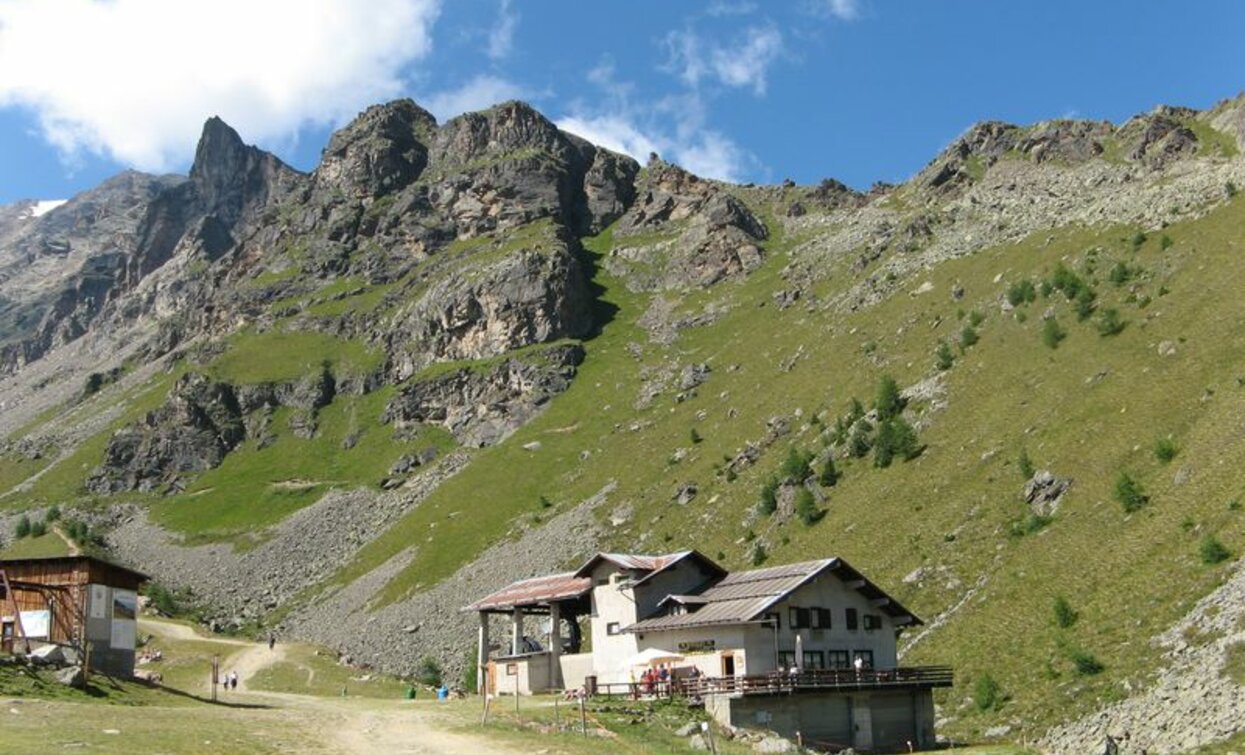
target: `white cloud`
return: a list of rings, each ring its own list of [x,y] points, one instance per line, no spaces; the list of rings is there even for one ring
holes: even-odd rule
[[[764,95],[766,88],[767,69],[783,53],[783,41],[781,33],[775,28],[749,28],[744,43],[737,49],[715,49],[712,55],[713,70],[722,82],[734,87],[751,87],[756,95]]]
[[[703,79],[712,78],[730,87],[751,88],[757,96],[765,94],[769,69],[785,52],[783,34],[774,26],[748,27],[735,44],[727,45],[708,42],[695,32],[690,30],[669,32],[665,40],[668,57],[666,68],[677,73],[680,79],[690,87],[697,88]]]
[[[705,127],[703,105],[696,95],[666,98],[657,102],[637,106],[616,95],[627,90],[628,85],[611,81],[604,88],[614,96],[607,107],[594,111],[580,111],[556,120],[558,127],[608,149],[630,155],[643,164],[652,152],[700,176],[739,183],[745,179],[746,170],[756,164],[755,158],[723,134]]]
[[[650,153],[661,151],[660,139],[655,139],[644,133],[623,115],[615,113],[592,116],[568,116],[560,119],[555,123],[560,129],[578,135],[597,145],[613,151],[629,155],[642,162],[646,161]]]
[[[513,82],[496,76],[482,74],[474,77],[459,88],[435,93],[428,96],[422,104],[441,122],[463,113],[481,110],[503,101],[535,97],[536,94]]]
[[[513,40],[519,19],[518,13],[512,10],[512,0],[500,0],[500,4],[497,21],[490,31],[488,36],[487,55],[494,60],[498,60],[508,57],[513,48]]]
[[[859,15],[860,10],[859,5],[859,0],[824,0],[824,12],[840,20],[849,21],[856,19]]]
[[[25,106],[35,111],[42,135],[68,157],[88,150],[145,170],[167,170],[182,164],[192,152],[204,120],[215,113],[237,128],[248,141],[288,141],[306,124],[337,124],[368,105],[402,93],[402,68],[428,55],[432,46],[430,32],[440,10],[440,0],[370,0],[367,4],[341,0],[109,0],[5,0],[0,5],[0,106]]]

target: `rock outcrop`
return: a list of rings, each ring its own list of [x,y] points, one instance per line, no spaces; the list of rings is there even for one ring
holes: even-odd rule
[[[140,422],[120,430],[110,439],[102,465],[87,479],[86,488],[93,493],[106,494],[124,490],[150,491],[164,485],[176,484],[181,474],[201,472],[219,465],[226,454],[245,438],[242,411],[232,386],[213,381],[199,374],[189,373],[178,380],[167,403],[149,414]]]
[[[416,379],[404,387],[389,404],[382,419],[400,428],[410,422],[437,424],[450,431],[458,442],[465,446],[480,447],[498,443],[527,422],[555,396],[568,388],[584,355],[583,349],[577,345],[559,345],[505,359],[490,367],[457,369],[425,380]]]
[[[762,258],[760,244],[768,235],[766,227],[744,204],[715,182],[704,180],[674,165],[654,159],[649,165],[633,206],[619,222],[615,232],[618,259],[610,262],[636,288],[648,290],[691,286],[706,287],[728,278],[745,275],[760,265]],[[669,243],[628,246],[628,238],[652,234],[668,235]],[[639,274],[636,269],[656,270],[652,273]]]

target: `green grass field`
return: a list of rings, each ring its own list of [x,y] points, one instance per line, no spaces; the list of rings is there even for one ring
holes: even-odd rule
[[[732,569],[750,566],[755,542],[764,542],[770,565],[835,554],[847,559],[928,621],[974,592],[944,626],[911,649],[904,662],[954,665],[958,686],[940,696],[951,735],[973,739],[1001,721],[1018,721],[1014,734],[1030,737],[1146,685],[1160,654],[1146,642],[1222,581],[1231,562],[1207,565],[1198,557],[1201,537],[1214,534],[1236,558],[1245,552],[1245,436],[1245,342],[1236,334],[1244,313],[1245,198],[1238,197],[1197,220],[1181,221],[1140,239],[1137,227],[1067,227],[964,257],[891,281],[895,290],[878,304],[849,312],[820,309],[871,277],[886,284],[885,260],[856,270],[854,256],[822,260],[797,305],[780,310],[772,294],[793,285],[783,274],[802,239],[785,237],[775,207],[757,206],[773,233],[764,245],[765,263],[749,277],[690,292],[638,293],[602,268],[612,250],[637,239],[614,239],[612,228],[585,243],[602,310],[614,313],[585,345],[587,357],[570,389],[505,443],[475,452],[471,464],[343,566],[332,584],[356,580],[414,543],[437,537],[377,597],[381,605],[430,587],[495,545],[617,483],[601,516],[624,504],[633,512],[625,524],[610,527],[606,547],[647,553],[695,547]],[[411,447],[451,448],[452,440],[434,430],[403,444],[378,419],[389,394],[384,390],[362,397],[340,396],[320,414],[320,436],[308,441],[291,436],[283,410],[272,419],[277,441],[264,450],[249,442],[179,495],[147,500],[158,522],[195,540],[236,539],[271,525],[335,487],[375,486],[394,459]],[[924,452],[880,470],[871,459],[835,459],[842,477],[819,505],[826,514],[813,525],[756,516],[759,490],[791,450],[820,451],[853,397],[869,405],[884,375],[905,386],[937,378],[938,394],[907,407]],[[239,382],[296,379],[328,359],[336,368],[370,370],[379,356],[358,342],[278,330],[240,333],[210,370]],[[11,507],[52,500],[83,500],[81,480],[99,461],[108,435],[103,432],[47,472],[31,493],[12,497]],[[1044,527],[1026,525],[1019,460],[1022,450],[1037,467],[1074,481],[1060,509]],[[637,323],[658,295],[671,300],[675,317],[713,313],[712,323],[681,330],[672,345],[654,344]],[[669,386],[646,406],[636,407],[645,376],[703,361],[712,368],[707,382],[681,396]],[[1079,305],[1057,289],[1008,311],[1002,305],[1012,285],[1029,280],[1039,292],[1062,266],[1096,294]],[[792,428],[733,480],[721,466],[748,443],[762,440],[770,418],[785,417]],[[1004,703],[981,712],[970,700],[975,679],[987,673],[999,681]],[[1114,491],[1122,471],[1140,483],[1148,500],[1137,511],[1125,512]],[[133,396],[126,418],[163,400],[171,375]],[[1071,626],[1057,626],[1053,606],[1061,595],[1080,616]],[[477,242],[455,248],[467,260],[505,248]],[[944,372],[934,366],[939,343],[953,344],[953,365]],[[671,501],[680,484],[691,481],[700,491],[687,506]],[[342,299],[298,297],[310,307],[337,307],[368,292]],[[961,347],[965,325],[979,318],[976,343]],[[1043,338],[1048,310],[1065,337]],[[1159,438],[1171,438],[1174,458],[1155,455]],[[4,480],[24,474],[11,459],[0,464]],[[903,581],[919,567],[929,576],[919,585]],[[341,440],[357,431],[360,444],[344,451]],[[754,205],[767,195],[740,191]]]

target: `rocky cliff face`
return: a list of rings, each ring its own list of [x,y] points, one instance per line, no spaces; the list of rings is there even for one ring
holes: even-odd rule
[[[1026,321],[1006,294],[1011,282],[1039,283],[1058,258],[1097,284],[1097,308],[1118,307],[1135,354],[1162,355],[1162,370],[1180,370],[1175,350],[1213,348],[1196,327],[1165,334],[1180,313],[1182,276],[1197,277],[1212,234],[1174,229],[1218,211],[1245,180],[1245,100],[1204,113],[1164,107],[1120,124],[1058,120],[1026,126],[984,122],[961,136],[909,182],[858,192],[829,178],[815,186],[736,186],[703,179],[655,158],[645,167],[562,132],[528,105],[509,103],[441,123],[407,99],[370,108],[332,137],[316,170],[300,175],[210,119],[188,177],[119,176],[38,218],[26,203],[0,209],[0,428],[11,435],[0,453],[6,499],[24,507],[101,498],[113,553],[203,597],[222,623],[257,618],[335,578],[341,589],[301,605],[289,630],[398,673],[429,653],[454,666],[470,622],[456,611],[462,600],[522,575],[560,568],[594,546],[664,549],[666,541],[702,536],[738,564],[757,557],[756,543],[781,556],[823,555],[826,532],[850,549],[876,529],[915,545],[877,561],[932,620],[914,645],[957,630],[958,612],[991,610],[991,589],[1021,591],[1026,543],[1051,543],[1107,507],[1082,500],[1116,470],[1080,468],[1081,456],[1039,461],[1069,478],[1034,476],[1017,510],[1059,520],[1028,541],[1000,512],[1019,487],[1003,459],[1019,444],[1051,457],[1060,452],[1041,418],[998,432],[953,436],[966,390],[990,402],[1015,387],[981,382],[1019,357],[997,345],[1030,336],[1046,317],[1039,308]],[[781,484],[774,519],[756,514],[754,493],[785,450],[814,449],[820,467],[840,448],[821,442],[852,386],[882,370],[913,373],[912,425],[930,447],[903,472],[839,455],[844,480],[833,486]],[[1030,393],[1075,372],[1067,403],[1126,378],[1107,348],[1068,366],[1083,343],[1116,343],[1068,313],[1055,294],[1041,305],[1075,334],[1015,382]],[[237,518],[212,536],[263,539],[241,554],[227,540],[189,549],[131,505],[157,496],[210,519],[225,500]],[[212,469],[229,460],[261,478],[288,448],[334,468],[282,467],[243,491]],[[921,516],[895,516],[894,500],[853,507],[856,480],[882,474],[893,499],[921,499]],[[930,378],[934,346],[956,342],[956,313],[985,321],[970,361],[966,345]],[[242,530],[236,502],[273,494],[297,514]],[[1192,405],[1213,409],[1235,388],[1236,376],[1199,376]],[[825,511],[820,531],[791,514],[806,488]],[[1142,242],[1106,236],[1084,243],[1066,226],[1119,229]],[[442,532],[475,552],[436,553]],[[42,465],[71,483],[41,487]],[[1030,405],[1028,393],[1007,399],[1018,416]],[[1103,282],[1118,260],[1128,281]],[[475,496],[522,482],[514,495]],[[930,521],[946,529],[930,545]],[[367,637],[352,629],[366,611]],[[1006,477],[1004,494],[985,486]]]

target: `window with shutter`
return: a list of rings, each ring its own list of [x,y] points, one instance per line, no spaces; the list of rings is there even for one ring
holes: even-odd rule
[[[813,608],[814,616],[814,620],[813,627],[819,629],[831,629],[831,613],[829,609],[823,608]]]
[[[856,630],[858,627],[858,613],[856,608],[846,608],[846,626],[848,630]]]

